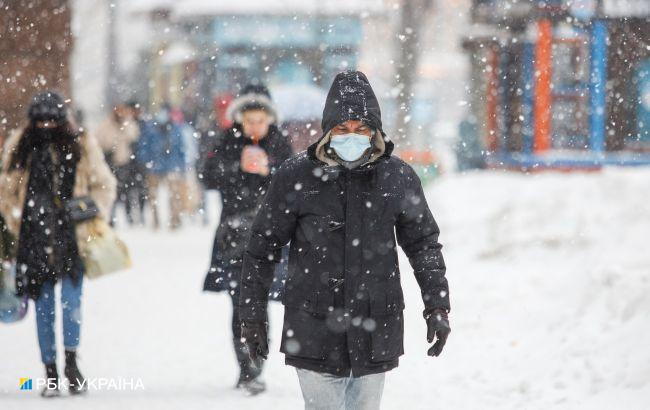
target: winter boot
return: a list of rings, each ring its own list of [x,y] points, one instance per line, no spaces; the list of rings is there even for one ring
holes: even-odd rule
[[[70,394],[75,395],[83,394],[87,392],[87,384],[85,383],[85,379],[81,373],[77,365],[76,356],[76,352],[65,350],[65,359],[66,363],[64,372],[69,384],[69,390]]]
[[[253,396],[261,393],[266,390],[266,385],[264,381],[263,382],[259,376],[253,379],[241,382],[240,389],[241,387],[247,396]]]
[[[49,398],[56,397],[60,396],[59,384],[58,373],[56,363],[54,363],[45,365],[46,373],[47,383],[41,392],[41,396],[45,398]]]
[[[247,386],[249,382],[256,381],[260,382],[260,372],[253,371],[247,368],[241,368],[239,377],[237,383],[235,387],[238,389]]]
[[[251,396],[264,392],[266,388],[265,382],[262,381],[260,377],[262,370],[261,362],[258,366],[254,365],[250,358],[246,345],[239,339],[235,338],[233,341],[238,362],[240,369],[240,374],[236,386],[237,389],[242,389],[246,395]]]
[[[236,355],[237,360],[240,370],[239,378],[235,387],[238,388],[242,387],[243,383],[251,380],[258,375],[251,366],[251,361],[245,344],[238,338],[234,338],[233,341],[234,348]]]

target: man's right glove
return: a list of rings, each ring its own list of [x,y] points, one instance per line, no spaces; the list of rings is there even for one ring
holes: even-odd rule
[[[266,360],[269,352],[268,343],[268,324],[263,322],[251,322],[241,321],[241,334],[242,340],[248,349],[248,353],[255,366],[258,367],[261,365],[261,360]]]
[[[433,346],[427,352],[429,356],[436,357],[440,355],[446,342],[448,336],[451,331],[449,323],[447,310],[442,309],[434,309],[425,313],[424,316],[426,320],[428,329],[427,334],[427,340],[430,344],[434,341],[434,337],[437,337],[437,340]]]

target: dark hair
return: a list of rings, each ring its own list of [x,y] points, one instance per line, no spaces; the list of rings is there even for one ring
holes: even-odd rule
[[[31,123],[42,122],[52,122],[61,123],[66,121],[68,112],[64,98],[57,91],[50,90],[34,95],[28,108],[28,117]]]
[[[243,114],[244,113],[248,111],[263,111],[267,113],[267,114],[271,114],[268,108],[268,105],[255,101],[252,101],[247,103],[243,104],[240,110]]]
[[[264,84],[250,83],[243,87],[239,95],[254,94],[263,95],[270,99],[271,99],[271,95],[267,87]]]
[[[62,157],[67,159],[68,155],[71,155],[70,160],[77,164],[81,157],[81,149],[79,139],[81,134],[71,123],[65,122],[53,128],[38,128],[34,124],[30,124],[24,129],[17,145],[10,160],[10,169],[25,169],[31,154],[40,144],[52,143],[54,148]]]

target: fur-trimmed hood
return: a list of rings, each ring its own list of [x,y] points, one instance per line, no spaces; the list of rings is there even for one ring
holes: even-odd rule
[[[259,108],[264,109],[272,118],[272,123],[278,124],[280,121],[278,110],[271,97],[270,93],[266,87],[262,85],[247,85],[242,91],[239,96],[232,100],[227,109],[226,116],[235,123],[242,123],[243,112],[247,107],[248,109]]]

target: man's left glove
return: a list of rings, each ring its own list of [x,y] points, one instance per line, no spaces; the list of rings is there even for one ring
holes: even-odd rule
[[[438,337],[433,346],[427,352],[429,356],[436,357],[440,355],[446,342],[448,336],[451,331],[449,323],[447,310],[442,309],[435,309],[423,313],[427,323],[428,332],[427,330],[427,340],[430,344],[434,341],[434,337]]]
[[[264,322],[251,322],[241,321],[241,336],[245,345],[247,346],[249,355],[251,359],[256,365],[261,364],[261,360],[266,360],[269,352],[268,343],[268,324]]]

